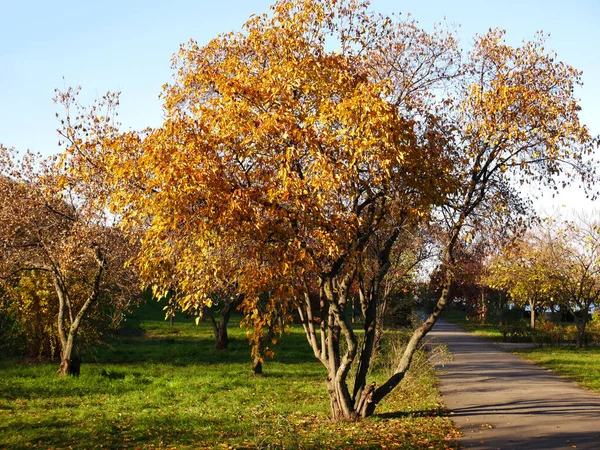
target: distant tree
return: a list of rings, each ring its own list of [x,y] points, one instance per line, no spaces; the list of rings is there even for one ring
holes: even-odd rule
[[[581,348],[584,344],[585,331],[592,308],[600,306],[600,221],[595,218],[580,218],[579,220],[566,222],[561,225],[551,224],[546,231],[546,243],[550,250],[552,258],[551,275],[555,282],[564,302],[573,314],[578,328],[577,341],[577,347]]]
[[[455,250],[455,263],[453,281],[449,290],[448,301],[454,303],[467,314],[466,319],[485,320],[487,313],[487,304],[486,300],[487,288],[482,281],[486,268],[487,259],[491,257],[492,252],[489,246],[489,239],[478,238],[474,241],[461,243]],[[440,265],[432,273],[430,279],[430,289],[435,291],[439,297],[444,283],[445,267]]]
[[[133,269],[124,267],[133,250],[117,230],[110,226],[110,218],[103,212],[89,207],[84,198],[89,193],[69,184],[69,180],[63,177],[59,166],[50,161],[38,161],[31,154],[19,159],[14,151],[0,146],[0,281],[6,292],[24,300],[23,281],[34,276],[43,283],[33,290],[42,289],[46,304],[53,302],[47,311],[39,310],[39,314],[55,314],[56,332],[60,346],[60,375],[78,375],[80,361],[77,351],[77,338],[83,324],[90,317],[90,311],[103,305],[115,308],[122,314],[134,302],[136,281]],[[38,320],[32,310],[31,321]]]
[[[490,262],[485,281],[490,287],[506,291],[516,305],[521,306],[528,305],[531,312],[530,327],[535,329],[535,318],[536,310],[548,308],[558,293],[557,279],[553,276],[554,265],[555,263],[546,242],[540,236],[531,232],[514,242],[511,246],[504,249],[503,253]]]
[[[218,298],[219,312],[218,322],[215,318],[213,313],[210,309],[206,309],[206,314],[209,318],[213,329],[215,340],[215,349],[227,349],[229,344],[228,327],[232,312],[241,304],[243,297],[240,295],[235,294],[232,296]]]

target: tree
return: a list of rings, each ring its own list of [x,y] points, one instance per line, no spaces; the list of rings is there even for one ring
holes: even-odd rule
[[[297,307],[314,354],[325,365],[332,415],[335,420],[369,416],[380,401],[400,383],[422,338],[433,326],[447,302],[455,264],[455,248],[486,214],[503,217],[515,203],[510,175],[518,175],[517,181],[546,180],[560,172],[564,159],[576,164],[592,144],[586,129],[579,124],[572,88],[578,81],[578,72],[544,52],[541,38],[515,49],[505,44],[498,30],[477,38],[467,60],[462,63],[454,36],[439,29],[427,34],[414,23],[371,13],[366,4],[354,1],[293,0],[276,2],[270,15],[251,17],[241,33],[223,34],[202,47],[193,41],[183,46],[175,60],[176,80],[164,90],[166,122],[158,129],[118,134],[112,127],[82,138],[71,128],[69,152],[84,179],[98,178],[110,188],[108,201],[130,230],[143,230],[142,249],[138,260],[142,276],[162,289],[177,287],[183,305],[210,305],[214,282],[233,282],[244,299],[240,307],[255,329],[268,326],[274,313],[285,315]],[[380,387],[367,382],[377,329],[377,308],[394,249],[403,243],[403,232],[436,218],[445,230],[442,293],[433,314],[416,330],[394,375]],[[361,346],[345,312],[351,303],[356,288],[365,318],[364,335]],[[95,129],[102,120],[91,110],[79,129]],[[347,380],[353,363],[358,366],[351,391]]]
[[[437,119],[425,110],[426,88],[452,70],[450,59],[457,56],[451,38],[429,41],[431,37],[408,22],[392,26],[386,18],[372,18],[361,3],[338,4],[323,2],[282,2],[275,5],[273,17],[255,17],[246,24],[246,33],[219,37],[201,49],[194,42],[182,49],[178,62],[179,80],[165,92],[167,120],[162,128],[134,136],[125,134],[111,142],[72,149],[74,154],[89,155],[100,148],[109,150],[103,157],[118,187],[141,180],[145,190],[119,191],[112,202],[128,223],[138,214],[147,225],[141,258],[142,274],[162,286],[175,282],[185,304],[207,304],[215,280],[235,281],[244,297],[241,307],[255,330],[273,323],[271,313],[284,314],[299,306],[309,341],[327,370],[334,419],[366,416],[372,388],[367,382],[376,326],[376,309],[382,281],[390,267],[389,256],[403,229],[426,217],[431,206],[453,182],[445,168],[449,163],[445,136],[439,133]],[[359,340],[343,314],[350,301],[350,285],[360,272],[359,292],[366,317],[366,336],[352,395],[345,381],[356,358]],[[411,47],[388,64],[422,65],[410,78],[389,81],[379,59],[399,45]],[[338,39],[342,50],[337,54],[326,50],[325,41],[330,35]],[[132,166],[115,159],[125,151],[137,159]],[[315,330],[316,316],[321,315],[322,345],[318,342]],[[265,308],[257,307],[263,293],[270,293]],[[368,261],[374,261],[374,270],[363,270]],[[357,23],[347,23],[355,15]],[[348,351],[340,344],[345,339]]]
[[[1,238],[0,277],[3,287],[10,295],[26,277],[41,276],[52,284],[53,293],[47,292],[56,306],[56,330],[60,346],[60,375],[78,375],[80,362],[77,352],[77,338],[83,323],[100,302],[117,308],[122,312],[136,299],[132,294],[132,288],[135,284],[134,272],[124,267],[133,250],[116,229],[109,226],[108,217],[101,211],[89,208],[84,199],[85,192],[69,184],[52,161],[38,161],[30,154],[18,161],[14,151],[0,147],[0,234]]]
[[[508,228],[503,224],[489,224],[485,226],[478,224],[479,228],[476,235],[460,242],[454,250],[455,264],[452,283],[449,290],[448,301],[454,302],[467,313],[467,320],[472,319],[486,321],[490,305],[496,313],[502,309],[501,298],[499,302],[494,302],[489,289],[484,279],[490,259],[494,257],[498,250],[508,238],[506,234]],[[440,265],[431,273],[429,281],[429,290],[436,296],[440,295],[444,283],[445,267]],[[445,235],[442,231],[440,235],[443,241]]]
[[[520,306],[527,304],[531,312],[530,325],[531,329],[535,329],[535,313],[537,308],[549,306],[553,298],[557,296],[557,287],[556,279],[552,273],[555,262],[551,256],[546,242],[535,234],[531,233],[524,236],[498,256],[490,263],[485,281],[490,287],[505,290],[516,304]]]
[[[574,315],[577,325],[577,347],[581,348],[584,344],[585,329],[593,306],[597,306],[600,298],[600,223],[594,219],[581,218],[577,221],[565,222],[561,227],[551,226],[546,231],[546,239],[552,258],[551,276],[558,286],[558,290],[569,309]]]

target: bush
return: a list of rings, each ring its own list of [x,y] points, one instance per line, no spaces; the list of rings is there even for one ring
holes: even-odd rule
[[[597,310],[592,316],[592,320],[587,324],[585,332],[585,343],[589,345],[589,344],[600,345],[600,310]]]
[[[14,320],[14,327],[24,343],[24,348],[12,348],[13,353],[17,352],[31,357],[44,358],[52,358],[58,356],[57,352],[59,347],[56,326],[56,319],[58,312],[57,302],[53,300],[54,291],[51,281],[47,275],[41,272],[32,272],[20,277],[6,293],[3,311]]]
[[[523,319],[517,321],[512,323],[508,323],[499,327],[504,342],[532,342],[538,344],[549,344],[554,346],[564,344],[575,344],[577,341],[578,329],[576,324],[561,325],[545,319],[543,315],[536,322],[536,328],[532,330],[528,321]],[[600,310],[593,315],[591,322],[587,324],[584,337],[584,343],[587,345],[600,345]]]
[[[500,332],[502,333],[504,342],[531,342],[534,337],[533,331],[530,326],[529,322],[523,319],[518,320],[518,321],[508,324],[500,326]]]

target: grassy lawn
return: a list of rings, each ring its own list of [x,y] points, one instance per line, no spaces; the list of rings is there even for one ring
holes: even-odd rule
[[[55,375],[58,365],[25,361],[0,361],[0,448],[335,448],[431,448],[438,449],[455,448],[456,432],[449,419],[439,415],[443,411],[435,386],[436,380],[432,371],[419,378],[411,377],[407,380],[409,389],[398,390],[380,405],[376,416],[362,422],[334,424],[328,421],[329,407],[324,381],[325,371],[312,355],[300,329],[296,328],[277,345],[275,360],[266,362],[264,377],[252,377],[248,346],[244,332],[235,323],[230,326],[231,343],[228,351],[214,351],[212,332],[208,324],[194,325],[193,321],[177,318],[173,327],[163,321],[160,306],[149,305],[128,322],[128,327],[119,339],[83,355],[82,373],[79,378],[60,379]]]
[[[575,381],[580,385],[586,388],[600,393],[600,348],[596,347],[592,347],[580,349],[573,347],[545,347],[523,350],[516,352],[521,357],[551,370],[562,377]]]

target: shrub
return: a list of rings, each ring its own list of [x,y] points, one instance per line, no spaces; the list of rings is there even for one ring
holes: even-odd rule
[[[503,336],[503,341],[508,342],[530,342],[534,336],[532,330],[528,321],[522,319],[518,320],[518,321],[500,326],[500,331]]]
[[[592,320],[587,324],[585,332],[585,343],[588,344],[600,345],[600,310],[597,310],[592,316]]]

